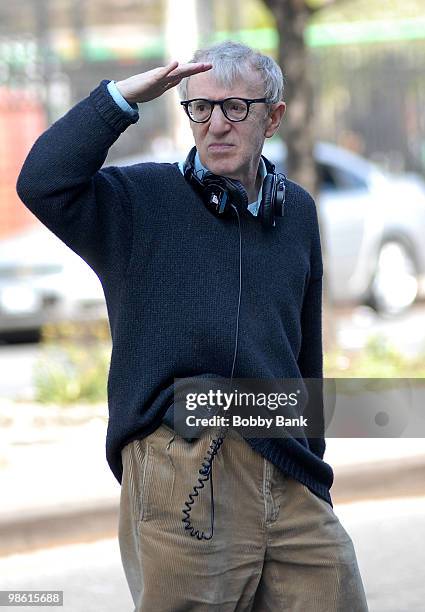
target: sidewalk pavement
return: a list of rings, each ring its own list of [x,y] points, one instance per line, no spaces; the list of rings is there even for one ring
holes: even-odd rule
[[[28,420],[14,422],[12,427],[4,427],[4,411],[0,411],[0,424],[2,431],[0,446],[0,556],[70,543],[85,542],[117,535],[120,486],[110,470],[105,458],[106,415],[98,412],[97,417],[72,425],[54,425],[39,427],[28,427]],[[369,499],[419,495],[423,495],[425,488],[425,444],[421,438],[401,439],[344,439],[328,438],[324,459],[334,468],[335,478],[331,493],[336,513],[339,504]]]

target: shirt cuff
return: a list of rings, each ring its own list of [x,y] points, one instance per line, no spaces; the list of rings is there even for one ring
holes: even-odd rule
[[[136,103],[130,105],[125,98],[121,94],[116,86],[115,81],[112,80],[108,83],[107,88],[114,100],[123,111],[127,112],[133,116],[138,116],[139,112],[138,107]]]

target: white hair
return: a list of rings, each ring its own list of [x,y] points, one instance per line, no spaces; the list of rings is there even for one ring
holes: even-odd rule
[[[189,63],[204,62],[209,62],[213,64],[211,72],[219,84],[227,88],[231,87],[236,79],[246,79],[246,71],[247,67],[257,71],[261,76],[264,86],[264,97],[269,98],[271,104],[276,103],[282,100],[284,85],[284,77],[278,64],[271,58],[243,44],[229,40],[201,49],[195,52]],[[178,86],[178,90],[181,100],[187,99],[188,81],[190,77],[185,77]]]

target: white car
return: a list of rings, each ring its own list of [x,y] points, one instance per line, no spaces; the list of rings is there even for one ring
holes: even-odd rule
[[[89,266],[42,224],[37,222],[34,226],[0,242],[0,336],[3,340],[20,338],[31,340],[38,338],[41,327],[44,323],[68,320],[96,320],[107,317],[106,305],[100,280]]]

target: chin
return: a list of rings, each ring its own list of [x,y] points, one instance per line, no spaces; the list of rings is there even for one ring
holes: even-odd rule
[[[224,162],[224,161],[213,160],[209,161],[209,159],[206,165],[213,174],[223,176],[227,176],[234,175],[235,170],[233,165]]]

